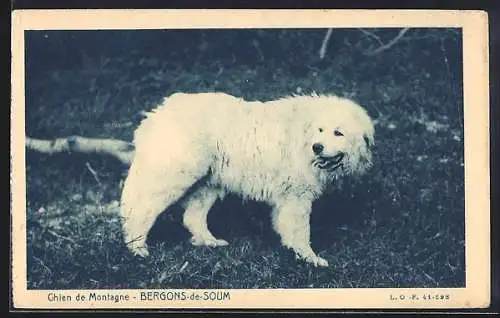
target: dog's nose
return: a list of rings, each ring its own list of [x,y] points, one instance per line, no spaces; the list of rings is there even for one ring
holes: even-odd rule
[[[319,143],[316,143],[312,145],[312,149],[315,154],[319,154],[323,151],[324,147],[323,145]]]

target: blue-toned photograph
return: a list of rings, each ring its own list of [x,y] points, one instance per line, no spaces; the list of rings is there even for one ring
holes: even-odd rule
[[[203,288],[247,289],[297,288],[436,288],[465,287],[464,119],[462,31],[458,28],[309,28],[263,29],[25,30],[25,104],[27,212],[27,289],[152,289]]]

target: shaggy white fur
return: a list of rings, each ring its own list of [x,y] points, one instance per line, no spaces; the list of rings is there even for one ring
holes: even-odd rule
[[[351,100],[333,96],[296,96],[268,102],[247,101],[222,93],[206,93],[192,94],[176,93],[169,97],[141,123],[135,133],[135,155],[123,188],[121,207],[125,236],[128,246],[133,253],[147,257],[146,237],[157,216],[173,203],[180,202],[185,209],[184,224],[191,233],[193,245],[223,246],[229,244],[225,240],[214,238],[207,226],[207,215],[214,202],[229,192],[236,193],[247,199],[268,202],[273,207],[272,217],[274,229],[280,234],[283,245],[294,250],[297,256],[317,266],[328,266],[327,261],[315,254],[310,245],[310,231],[309,220],[312,202],[341,176],[363,173],[370,167],[374,128],[371,120],[365,110]]]

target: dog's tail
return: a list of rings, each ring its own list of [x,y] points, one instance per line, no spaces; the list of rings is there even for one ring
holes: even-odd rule
[[[135,150],[133,143],[126,141],[115,139],[88,138],[77,136],[70,136],[65,138],[60,138],[52,140],[43,140],[26,137],[25,148],[35,151],[48,154],[52,154],[64,152],[97,153],[110,155],[110,156],[114,157],[124,164],[128,166],[131,164]]]

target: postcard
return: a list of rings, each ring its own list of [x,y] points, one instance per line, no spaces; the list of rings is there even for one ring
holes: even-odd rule
[[[11,291],[13,309],[414,309],[486,308],[490,303],[490,273],[488,16],[482,11],[371,10],[17,10],[12,15],[11,194]]]

